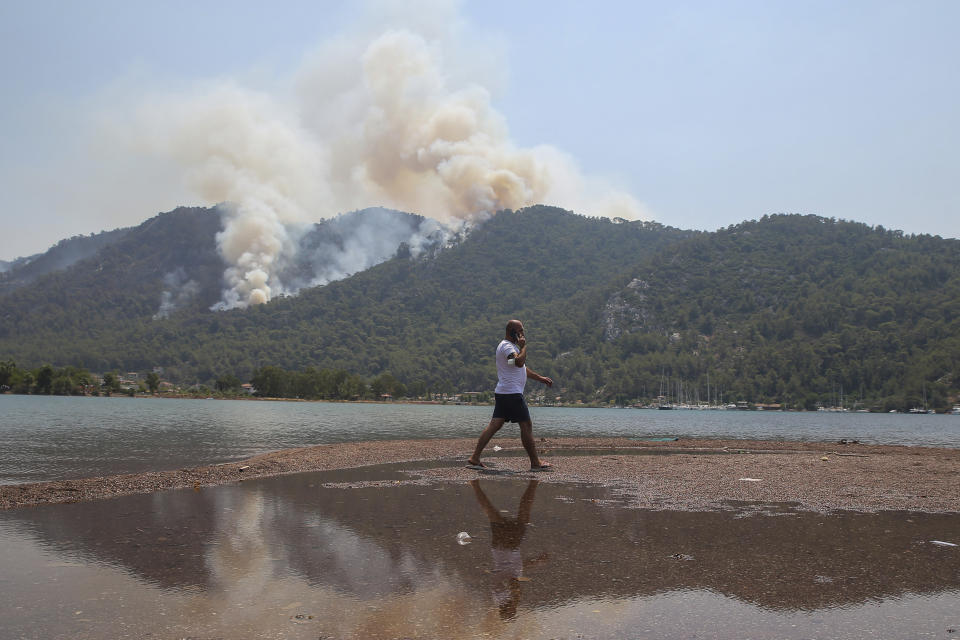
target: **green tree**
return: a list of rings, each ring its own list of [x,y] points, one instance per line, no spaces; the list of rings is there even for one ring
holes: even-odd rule
[[[218,377],[215,383],[215,388],[222,393],[225,392],[236,391],[240,389],[242,383],[235,375],[229,374]]]
[[[11,359],[6,361],[0,361],[0,391],[11,388],[14,377],[17,372],[16,364]]]
[[[251,379],[251,383],[256,390],[256,395],[264,397],[290,397],[289,391],[291,385],[290,374],[279,367],[267,365],[261,368],[256,372]]]
[[[65,370],[58,370],[53,377],[51,387],[51,393],[55,395],[68,395],[80,393],[79,383],[75,382],[69,371]]]
[[[151,372],[146,375],[145,382],[151,394],[156,394],[158,390],[160,381],[158,374],[154,372]]]
[[[52,388],[54,373],[53,367],[49,365],[45,365],[37,370],[35,376],[34,393],[41,394],[50,395],[52,391]]]
[[[14,393],[22,394],[26,394],[30,393],[34,385],[34,375],[32,372],[17,369],[11,379],[11,388]]]
[[[101,387],[108,396],[112,393],[119,392],[121,388],[120,386],[119,377],[114,372],[108,372],[103,375],[103,379]]]

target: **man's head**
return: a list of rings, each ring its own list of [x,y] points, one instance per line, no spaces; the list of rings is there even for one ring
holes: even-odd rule
[[[518,320],[512,319],[506,324],[505,338],[514,342],[518,336],[523,335],[524,331],[523,324]]]

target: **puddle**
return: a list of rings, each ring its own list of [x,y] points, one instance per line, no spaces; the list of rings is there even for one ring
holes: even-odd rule
[[[310,477],[316,481],[309,484],[359,483],[361,482],[408,481],[413,477],[410,472],[433,469],[457,467],[463,466],[463,461],[441,459],[410,462],[387,463],[356,468],[322,471],[309,473]]]
[[[659,447],[651,448],[639,446],[635,448],[587,448],[579,447],[575,449],[553,448],[548,444],[538,444],[538,449],[541,454],[553,457],[604,456],[660,456],[683,455],[705,456],[710,455],[751,455],[780,454],[784,452],[775,450],[713,449],[698,449]],[[524,449],[515,449],[495,451],[488,447],[483,454],[483,460],[499,457],[527,457]],[[637,441],[639,445],[652,441]]]
[[[465,458],[455,460],[445,459],[381,464],[349,469],[314,472],[322,483],[374,482],[389,480],[409,480],[411,476],[407,472],[422,470],[463,466]],[[747,453],[754,455],[761,455],[769,453],[782,453],[777,451],[757,451],[706,449],[702,450],[659,448],[585,448],[579,447],[575,449],[552,448],[547,444],[540,444],[540,453],[554,457],[624,456],[717,455],[741,455]],[[488,461],[499,457],[506,458],[526,457],[526,453],[523,449],[495,450],[491,447],[484,451],[483,459]]]
[[[385,487],[332,487],[327,483],[409,478],[394,464],[362,470],[289,475],[206,489],[173,491],[78,504],[42,506],[0,513],[0,613],[6,638],[116,638],[133,637],[436,638],[811,637],[957,637],[947,630],[960,628],[960,548],[931,544],[934,540],[960,542],[960,515],[952,514],[796,512],[789,504],[737,503],[718,513],[633,510],[609,488],[484,477],[472,483],[397,484]],[[468,532],[470,544],[458,544],[459,532]]]
[[[395,481],[409,482],[413,476],[410,472],[433,469],[461,467],[465,464],[465,458],[456,460],[448,459],[378,464],[363,467],[316,472],[312,475],[322,484],[341,484]],[[547,445],[541,445],[541,454],[554,457],[627,456],[714,455],[728,455],[748,453],[743,450],[699,450],[659,448],[582,448],[573,449],[552,448]],[[527,455],[523,449],[515,449],[495,451],[490,447],[484,453],[484,460],[488,461],[498,458],[519,458]],[[515,475],[513,471],[490,469],[486,473],[490,475]],[[750,451],[750,455],[761,455],[778,451]]]

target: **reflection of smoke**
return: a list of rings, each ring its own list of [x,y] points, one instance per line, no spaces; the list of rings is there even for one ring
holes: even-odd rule
[[[163,281],[165,288],[161,295],[161,303],[158,311],[154,314],[153,319],[166,318],[177,309],[188,303],[198,293],[200,288],[197,282],[187,278],[185,271],[180,267],[164,276]]]
[[[295,100],[282,100],[228,82],[190,95],[154,99],[143,111],[138,133],[148,132],[147,147],[173,157],[187,169],[190,182],[207,200],[236,203],[224,212],[218,248],[229,265],[221,308],[261,303],[285,288],[278,278],[283,263],[295,249],[288,227],[375,203],[420,213],[445,223],[480,220],[499,210],[549,202],[591,214],[637,218],[641,207],[629,195],[613,192],[581,176],[571,158],[551,147],[519,148],[511,141],[504,119],[492,108],[487,90],[475,84],[452,87],[443,55],[444,34],[424,36],[414,29],[391,28],[370,36],[344,37],[325,43],[296,73]],[[356,238],[382,248],[384,244],[373,227]],[[342,273],[361,267],[344,263]]]

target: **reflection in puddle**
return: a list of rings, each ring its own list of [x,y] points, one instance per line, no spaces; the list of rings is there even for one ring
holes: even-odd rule
[[[538,480],[530,480],[520,500],[515,517],[510,517],[507,510],[501,511],[496,508],[481,487],[479,479],[470,482],[477,500],[490,523],[490,546],[492,558],[492,575],[495,583],[493,594],[501,618],[505,620],[515,618],[521,593],[521,583],[531,579],[523,574],[525,569],[548,559],[550,555],[543,553],[532,559],[524,560],[520,547],[530,520],[531,512],[538,484]]]
[[[929,541],[960,541],[960,514],[797,514],[785,505],[742,505],[724,512],[643,511],[627,507],[625,499],[602,487],[487,478],[468,483],[389,484],[384,487],[323,486],[337,475],[298,474],[197,491],[173,491],[78,504],[29,508],[0,513],[0,611],[5,637],[54,638],[184,637],[387,638],[490,637],[494,638],[745,637],[948,637],[948,629],[960,629],[960,550]],[[459,531],[468,531],[474,543],[456,544]]]

